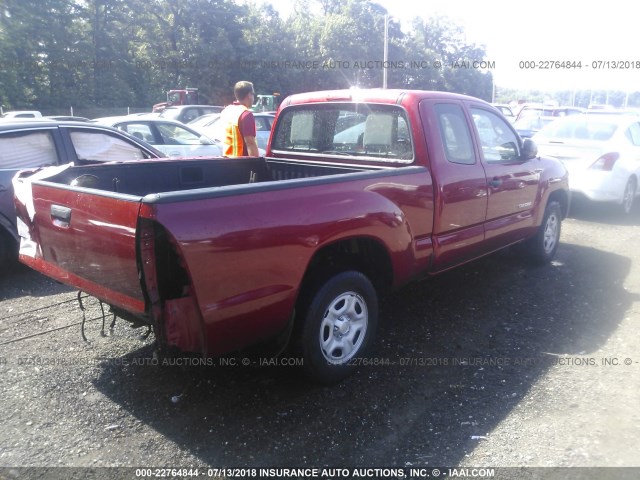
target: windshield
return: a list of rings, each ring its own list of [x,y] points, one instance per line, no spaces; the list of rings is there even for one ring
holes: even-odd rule
[[[161,112],[159,116],[163,118],[173,119],[174,120],[179,116],[180,112],[180,110],[176,108],[167,108]]]

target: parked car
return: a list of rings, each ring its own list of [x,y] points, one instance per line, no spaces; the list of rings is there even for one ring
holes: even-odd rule
[[[607,115],[580,115],[558,119],[540,130],[533,138],[538,146],[540,154],[561,159],[569,171],[569,184],[572,191],[585,196],[592,201],[615,202],[626,215],[631,211],[635,199],[638,193],[638,180],[640,173],[640,122],[637,116]]]
[[[89,118],[78,116],[67,116],[64,115],[60,116],[50,116],[44,117],[44,118],[52,120],[61,121],[74,121],[89,122],[90,120]]]
[[[610,108],[604,109],[588,109],[584,111],[584,115],[597,116],[610,116],[623,115],[640,117],[640,110],[635,108]]]
[[[135,116],[125,116],[123,117],[107,117],[95,119],[95,122],[118,128],[152,145],[169,157],[218,156],[222,155],[221,143],[177,121],[157,117]]]
[[[18,236],[13,198],[12,178],[20,169],[36,169],[40,167],[62,165],[71,163],[82,164],[121,160],[137,160],[163,157],[162,153],[151,146],[118,130],[104,126],[78,122],[58,122],[50,120],[28,118],[0,123],[0,266],[17,258]]]
[[[12,111],[4,113],[0,118],[3,120],[7,120],[27,118],[41,118],[42,116],[41,112],[37,111],[31,111],[26,110],[22,111]]]
[[[526,117],[534,116],[561,117],[580,114],[584,113],[584,109],[577,107],[536,105],[534,104],[528,105],[522,107],[517,116],[516,121]]]
[[[159,115],[162,118],[178,121],[186,124],[195,119],[203,115],[213,113],[219,113],[225,108],[221,106],[201,105],[184,105],[180,106],[171,106],[164,109]]]
[[[254,117],[256,125],[256,139],[259,149],[266,150],[267,145],[275,117],[274,113],[254,113]],[[219,123],[219,114],[210,114],[199,118],[189,123],[190,126],[210,137],[221,140],[223,135],[222,127]]]
[[[526,116],[514,122],[513,125],[516,130],[521,137],[522,138],[530,138],[546,125],[557,119],[557,117],[547,116]]]
[[[216,121],[220,115],[220,113],[209,113],[211,114],[206,114],[196,118],[187,123],[188,126],[194,129],[198,130],[201,128],[207,127]],[[214,135],[209,135],[212,136]]]
[[[501,104],[493,103],[491,105],[498,109],[506,119],[513,123],[514,122],[516,117],[513,112],[510,106],[505,104]]]

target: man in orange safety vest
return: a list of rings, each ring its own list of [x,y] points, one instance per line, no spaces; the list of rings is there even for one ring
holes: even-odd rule
[[[221,112],[220,123],[224,130],[223,139],[223,155],[230,157],[251,156],[259,156],[258,146],[256,140],[256,131],[255,120],[253,114],[249,109],[253,104],[255,94],[253,84],[247,81],[241,81],[236,83],[234,90],[236,101],[232,104],[228,106]]]

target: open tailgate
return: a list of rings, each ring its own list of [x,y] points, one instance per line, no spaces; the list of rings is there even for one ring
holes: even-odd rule
[[[145,313],[145,301],[138,272],[138,261],[136,249],[136,229],[141,197],[119,194],[49,182],[46,180],[60,171],[54,168],[49,175],[42,171],[31,177],[16,176],[13,181],[18,215],[18,230],[21,237],[20,261],[40,272],[92,295],[109,304],[123,308],[132,313]]]

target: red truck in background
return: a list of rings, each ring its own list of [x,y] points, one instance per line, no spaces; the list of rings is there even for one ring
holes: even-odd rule
[[[162,112],[169,106],[192,105],[197,105],[199,102],[198,93],[198,89],[186,87],[185,89],[172,89],[167,92],[167,101],[152,105],[152,112]]]
[[[319,381],[332,383],[351,373],[355,359],[367,355],[376,332],[379,296],[420,276],[438,273],[519,242],[525,255],[543,264],[554,258],[570,199],[566,168],[558,161],[539,157],[531,139],[521,140],[508,122],[495,108],[476,98],[441,92],[389,90],[347,90],[301,94],[287,97],[279,108],[265,158],[156,160],[70,167],[47,178],[30,181],[27,171],[15,179],[17,206],[22,223],[21,261],[43,273],[106,301],[117,316],[152,326],[159,345],[210,356],[223,355],[262,343],[292,346],[302,356],[306,372]]]

